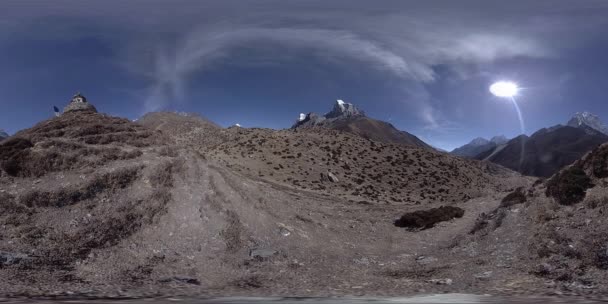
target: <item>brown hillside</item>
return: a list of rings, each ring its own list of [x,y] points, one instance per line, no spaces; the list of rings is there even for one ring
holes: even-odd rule
[[[230,136],[230,140],[218,146],[210,152],[210,156],[231,168],[253,177],[306,190],[312,190],[334,195],[357,201],[367,201],[378,203],[424,204],[433,203],[457,203],[495,191],[503,190],[513,186],[503,182],[509,178],[517,179],[517,175],[496,165],[457,158],[447,154],[426,149],[376,142],[347,133],[319,128],[306,131],[251,129],[233,128]],[[338,182],[330,182],[328,176],[329,171],[338,178]]]

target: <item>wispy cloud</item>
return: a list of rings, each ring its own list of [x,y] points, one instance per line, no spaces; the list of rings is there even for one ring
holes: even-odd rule
[[[247,58],[259,64],[279,64],[291,61],[289,49],[309,50],[320,60],[358,70],[373,69],[385,72],[404,84],[404,101],[410,103],[428,130],[446,129],[450,125],[434,101],[424,94],[408,92],[408,86],[420,86],[417,90],[424,91],[424,86],[437,80],[436,66],[448,65],[465,78],[468,66],[517,57],[543,57],[558,56],[561,49],[571,47],[591,35],[580,35],[600,28],[607,23],[605,13],[608,7],[605,1],[585,1],[584,5],[570,1],[511,1],[507,3],[480,0],[411,2],[407,1],[388,2],[381,7],[369,1],[321,1],[291,2],[270,0],[253,2],[233,1],[131,1],[112,5],[59,0],[47,5],[13,5],[8,7],[7,17],[1,21],[5,31],[0,30],[0,37],[16,33],[27,22],[61,18],[85,20],[90,27],[104,27],[104,39],[114,39],[119,61],[131,71],[148,79],[149,85],[144,103],[144,111],[157,110],[184,99],[188,94],[186,83],[194,73],[205,72],[211,65],[230,60],[235,50],[244,47],[253,48],[264,45],[266,53],[256,52],[257,58]],[[84,33],[69,26],[52,32],[70,38]]]

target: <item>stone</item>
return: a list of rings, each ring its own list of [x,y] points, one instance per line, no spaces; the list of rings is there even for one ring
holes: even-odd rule
[[[416,258],[417,263],[423,265],[425,265],[433,263],[438,261],[438,259],[434,257],[420,256]]]
[[[427,282],[439,285],[452,285],[453,282],[452,279],[446,278],[444,279],[432,279],[427,281]]]
[[[491,271],[488,271],[474,275],[475,278],[478,279],[486,279],[490,278],[493,272]]]
[[[327,174],[328,178],[330,181],[335,183],[339,182],[339,180],[332,172],[328,172]]]
[[[251,249],[249,253],[249,256],[253,258],[261,258],[263,259],[272,257],[273,255],[277,254],[277,251],[272,249]]]
[[[29,258],[29,256],[25,254],[0,251],[0,265],[4,266],[8,266],[12,265],[17,264]]]
[[[188,284],[196,285],[200,285],[201,284],[199,280],[195,278],[183,277],[177,276],[175,276],[173,277],[161,279],[158,281],[161,283],[167,283],[174,282]]]

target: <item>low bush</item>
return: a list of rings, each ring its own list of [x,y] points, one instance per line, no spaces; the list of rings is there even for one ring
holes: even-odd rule
[[[584,250],[581,250],[583,262],[588,265],[604,270],[608,270],[608,236],[598,233],[593,234],[583,240],[582,249]]]
[[[586,194],[586,190],[593,187],[591,180],[581,168],[573,166],[560,172],[552,177],[547,183],[547,188],[545,194],[549,197],[553,197],[560,205],[573,205],[583,200]]]
[[[600,146],[591,154],[592,159],[591,160],[591,166],[593,175],[599,178],[603,178],[608,177],[608,148]]]
[[[34,146],[30,141],[26,139],[17,138],[0,147],[0,166],[8,175],[16,177],[39,177],[51,172],[70,170],[87,167],[96,167],[111,161],[133,159],[142,155],[141,151],[137,149],[127,151],[114,147],[88,147],[82,144],[73,142],[56,140],[45,140],[36,145],[36,149],[30,149]]]
[[[27,207],[61,207],[71,205],[81,201],[92,198],[101,192],[109,190],[122,189],[128,187],[138,177],[141,167],[136,167],[132,168],[127,168],[97,176],[92,180],[81,187],[69,188],[64,188],[57,191],[45,191],[33,190],[21,196],[19,202]]]
[[[464,210],[458,207],[448,206],[441,206],[441,207],[407,213],[405,214],[399,219],[394,222],[394,226],[400,227],[424,229],[432,228],[437,223],[450,220],[454,218],[461,218],[464,214]]]
[[[501,202],[500,207],[510,207],[517,204],[521,204],[526,202],[526,196],[524,192],[523,187],[519,187],[509,194],[503,198]]]

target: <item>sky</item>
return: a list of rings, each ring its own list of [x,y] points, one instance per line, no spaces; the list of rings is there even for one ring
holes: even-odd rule
[[[488,138],[497,135],[513,137],[523,133],[512,101],[492,96],[488,88],[494,81],[507,80],[515,82],[522,88],[516,99],[522,113],[526,133],[565,122],[576,112],[589,111],[608,121],[608,76],[608,0],[488,1],[484,0],[436,1],[281,0],[219,1],[192,0],[64,1],[2,0],[0,5],[0,128],[11,134],[52,116],[52,106],[64,107],[75,92],[81,92],[102,112],[135,120],[147,112],[166,110],[198,113],[224,126],[239,124],[244,127],[289,128],[303,112],[327,113],[337,98],[355,104],[371,117],[387,121],[437,147],[450,150],[480,136]]]

